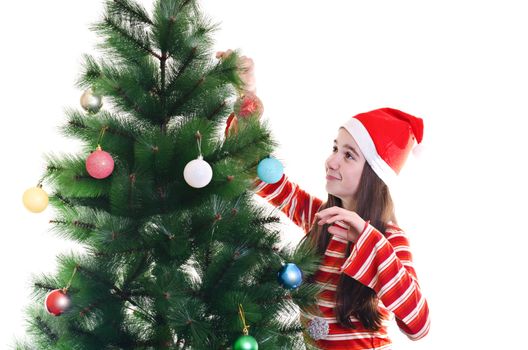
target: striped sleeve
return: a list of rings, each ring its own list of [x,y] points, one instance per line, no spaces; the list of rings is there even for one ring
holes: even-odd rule
[[[257,179],[254,184],[254,192],[275,206],[284,213],[297,225],[303,229],[305,233],[308,233],[315,218],[315,214],[323,202],[315,197],[310,195],[301,189],[295,184],[289,181],[285,173],[278,182],[273,184],[269,184]]]
[[[419,340],[428,333],[430,324],[428,304],[420,289],[415,271],[412,265],[412,259],[407,238],[401,230],[387,231],[387,238],[372,226],[368,224],[353,248],[349,257],[342,266],[342,272],[374,290],[385,306],[394,313],[400,330],[412,340]]]

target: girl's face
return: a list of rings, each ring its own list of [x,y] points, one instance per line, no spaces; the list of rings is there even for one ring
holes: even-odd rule
[[[346,129],[340,127],[337,137],[334,141],[332,153],[327,159],[325,163],[326,173],[326,191],[330,194],[341,199],[345,208],[349,209],[353,209],[361,175],[365,164],[365,159],[356,142]]]

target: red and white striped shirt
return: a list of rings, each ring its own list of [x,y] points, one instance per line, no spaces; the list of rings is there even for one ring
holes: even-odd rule
[[[352,245],[351,255],[345,256],[347,241],[332,235],[318,270],[314,276],[316,283],[321,284],[325,290],[318,296],[317,304],[323,316],[329,324],[329,335],[324,339],[315,342],[320,349],[340,350],[391,349],[391,342],[387,332],[387,326],[395,317],[398,327],[412,340],[417,340],[428,334],[430,322],[427,302],[420,290],[415,271],[412,265],[412,258],[407,238],[402,230],[395,225],[389,224],[384,235],[369,224],[365,228],[356,243]],[[344,328],[335,320],[335,301],[336,287],[342,272],[374,290],[379,298],[379,309],[384,319],[382,327],[377,331],[366,330],[357,319],[350,317],[356,329]],[[315,218],[315,214],[323,203],[321,200],[308,194],[290,181],[284,174],[280,181],[274,184],[267,184],[257,179],[255,192],[285,213],[292,221],[308,233]],[[310,319],[315,316],[302,312],[303,317]]]

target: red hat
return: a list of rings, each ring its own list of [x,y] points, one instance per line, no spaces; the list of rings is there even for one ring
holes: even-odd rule
[[[415,139],[419,144],[422,140],[423,132],[423,120],[396,109],[390,108],[382,108],[368,112],[359,114],[350,119],[342,125],[352,136],[360,148],[368,163],[376,174],[388,185],[392,183],[402,168],[414,144]]]

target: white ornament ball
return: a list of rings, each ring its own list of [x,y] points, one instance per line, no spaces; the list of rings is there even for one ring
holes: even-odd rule
[[[191,161],[185,166],[183,175],[186,182],[192,187],[197,188],[201,188],[205,186],[210,183],[213,174],[211,166],[205,161],[204,161],[202,156],[200,156],[196,159]]]

